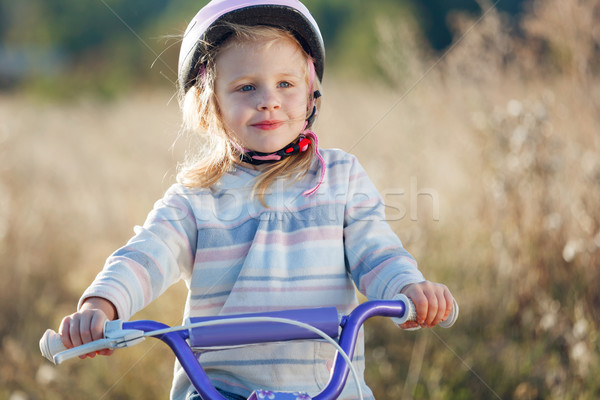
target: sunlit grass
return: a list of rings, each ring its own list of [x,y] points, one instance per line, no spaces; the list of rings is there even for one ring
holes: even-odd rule
[[[475,21],[456,19],[456,26],[468,35],[443,61],[427,72],[437,60],[419,52],[419,46],[408,46],[401,54],[412,61],[403,64],[404,74],[390,77],[392,84],[339,81],[329,74],[324,85],[324,108],[316,129],[323,147],[338,147],[356,154],[388,202],[389,223],[418,260],[427,278],[448,284],[461,304],[461,316],[454,329],[401,333],[388,321],[373,322],[367,333],[367,379],[379,399],[416,398],[449,399],[492,398],[597,398],[600,388],[595,378],[600,369],[598,356],[600,212],[597,205],[600,194],[600,89],[595,52],[583,47],[590,42],[586,10],[567,2],[547,1],[524,25],[530,42],[509,37],[499,18],[493,13],[469,31]],[[0,270],[4,278],[0,284],[0,358],[0,399],[165,398],[170,386],[172,358],[163,346],[146,343],[109,357],[49,367],[39,354],[36,342],[47,327],[57,328],[61,317],[74,311],[78,297],[100,269],[107,255],[124,243],[173,180],[177,162],[183,158],[182,140],[170,149],[178,133],[179,113],[168,92],[145,92],[109,103],[87,99],[61,104],[46,103],[19,96],[0,96]],[[178,284],[140,316],[179,323],[186,287]],[[544,21],[558,21],[560,29],[551,30]],[[395,38],[393,29],[382,38]]]

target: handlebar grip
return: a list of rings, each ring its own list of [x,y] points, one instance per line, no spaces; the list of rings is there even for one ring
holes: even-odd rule
[[[405,305],[406,310],[402,318],[392,318],[392,321],[398,325],[400,325],[408,321],[416,321],[416,309],[414,303],[406,295],[402,294],[398,294],[392,299],[395,300],[402,301]],[[438,326],[445,328],[449,328],[454,325],[458,317],[459,313],[459,308],[458,304],[454,298],[453,306],[449,315],[445,320],[438,323]]]
[[[406,295],[402,294],[396,294],[392,300],[398,301],[402,301],[405,306],[405,311],[403,316],[398,318],[391,318],[394,323],[398,325],[402,325],[404,323],[408,321],[415,321],[417,316],[416,313],[416,309],[414,303]]]
[[[453,306],[451,311],[449,315],[445,320],[441,322],[437,325],[443,328],[449,328],[453,326],[457,319],[459,314],[459,307],[457,302],[454,298]]]
[[[68,349],[63,344],[58,333],[48,328],[40,340],[40,349],[43,356],[55,364],[59,364],[66,360],[90,353],[109,348],[114,348],[114,340],[106,338],[97,340]]]
[[[67,350],[62,341],[58,333],[51,329],[47,329],[42,337],[39,342],[40,350],[43,356],[51,362],[55,363],[54,355],[60,352]]]

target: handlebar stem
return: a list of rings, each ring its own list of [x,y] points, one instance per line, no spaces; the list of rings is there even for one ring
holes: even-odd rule
[[[344,328],[340,336],[339,345],[350,358],[352,359],[355,348],[359,331],[363,323],[368,319],[375,316],[394,317],[403,316],[406,310],[403,302],[375,301],[369,301],[358,306],[339,323]],[[338,398],[342,391],[349,373],[349,367],[344,360],[338,353],[333,366],[333,372],[325,389],[319,394],[312,399],[315,400],[326,400]]]

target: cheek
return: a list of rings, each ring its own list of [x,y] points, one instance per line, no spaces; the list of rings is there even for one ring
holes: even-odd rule
[[[239,104],[235,101],[229,97],[217,94],[217,99],[219,106],[221,116],[224,122],[229,125],[235,125],[241,117],[241,109]]]
[[[308,109],[309,105],[306,96],[302,95],[300,96],[296,96],[292,99],[289,101],[290,108],[296,116],[305,115]]]

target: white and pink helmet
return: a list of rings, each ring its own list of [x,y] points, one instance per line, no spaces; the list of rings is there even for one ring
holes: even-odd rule
[[[207,46],[217,46],[228,37],[230,32],[228,28],[219,23],[228,22],[249,26],[260,25],[272,26],[290,31],[297,39],[306,52],[313,58],[316,75],[322,80],[324,68],[325,52],[322,36],[316,22],[306,7],[299,0],[282,0],[260,1],[238,0],[212,0],[196,14],[185,31],[180,50],[178,66],[178,81],[181,92],[185,94],[189,88],[193,86],[199,73]]]

